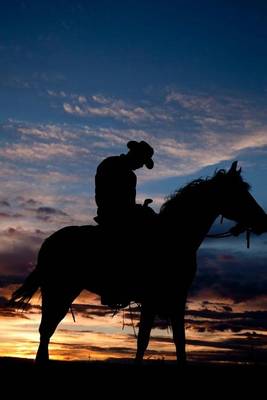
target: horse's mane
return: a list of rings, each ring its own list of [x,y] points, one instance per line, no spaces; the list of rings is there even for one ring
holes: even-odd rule
[[[178,189],[173,193],[168,196],[163,204],[160,209],[160,213],[164,213],[168,211],[181,202],[191,202],[199,192],[209,188],[212,184],[217,182],[219,184],[229,183],[231,185],[239,185],[240,189],[242,187],[246,189],[246,190],[250,190],[250,185],[243,180],[242,176],[238,172],[233,175],[229,175],[225,169],[221,169],[216,171],[212,177],[200,178],[194,180],[190,182],[184,186]]]

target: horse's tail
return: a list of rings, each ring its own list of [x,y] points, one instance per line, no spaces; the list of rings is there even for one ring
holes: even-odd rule
[[[10,307],[11,306],[16,306],[14,307],[25,309],[30,301],[32,297],[39,287],[40,285],[40,268],[37,266],[30,274],[26,279],[24,283],[13,293],[9,302]]]

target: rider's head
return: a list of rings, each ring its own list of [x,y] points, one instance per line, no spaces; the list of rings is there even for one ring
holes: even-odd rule
[[[144,141],[136,142],[138,141],[129,141],[127,144],[129,151],[127,155],[128,159],[130,160],[131,168],[135,170],[136,169],[143,167],[145,165],[148,169],[152,169],[154,165],[154,163],[152,159],[154,152],[153,148],[147,143]]]

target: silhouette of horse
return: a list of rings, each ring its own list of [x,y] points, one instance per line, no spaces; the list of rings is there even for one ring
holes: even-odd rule
[[[234,162],[229,170],[219,170],[210,178],[195,180],[172,195],[162,206],[152,230],[150,238],[134,233],[129,246],[119,233],[109,232],[102,232],[99,226],[69,226],[59,230],[45,240],[39,251],[37,265],[21,287],[13,293],[11,301],[18,305],[26,305],[40,286],[42,297],[42,317],[39,329],[40,335],[40,342],[36,357],[36,362],[45,362],[49,359],[48,347],[50,339],[59,323],[65,316],[76,297],[85,289],[100,295],[113,294],[121,296],[123,305],[133,301],[140,303],[141,311],[137,344],[136,361],[141,362],[149,342],[151,329],[156,315],[162,315],[168,318],[171,324],[178,362],[184,364],[186,360],[184,318],[187,294],[196,272],[196,257],[197,251],[216,218],[221,215],[238,223],[237,234],[248,229],[257,234],[267,231],[267,219],[265,213],[249,192],[249,185],[243,180],[237,167],[237,162]],[[134,268],[134,273],[125,273],[125,264]]]

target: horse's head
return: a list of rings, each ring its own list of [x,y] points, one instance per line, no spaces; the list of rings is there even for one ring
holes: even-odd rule
[[[238,223],[238,227],[235,233],[239,233],[248,229],[257,234],[260,234],[267,231],[267,215],[249,192],[250,186],[245,182],[244,182],[241,176],[241,168],[237,169],[237,161],[233,162],[229,171],[223,174],[217,173],[215,177],[215,182],[217,179],[218,184],[216,190],[217,190],[220,213],[226,218],[234,221]]]

